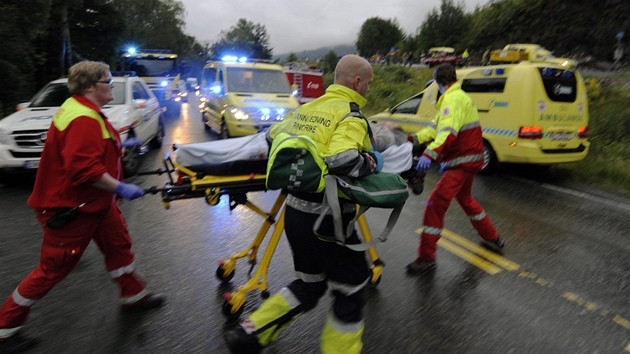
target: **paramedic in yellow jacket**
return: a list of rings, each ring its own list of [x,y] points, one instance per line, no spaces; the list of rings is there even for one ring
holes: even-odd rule
[[[345,354],[360,353],[362,348],[363,320],[362,316],[363,298],[363,288],[369,282],[370,270],[364,252],[356,252],[335,243],[319,240],[312,231],[314,223],[320,212],[323,194],[291,192],[286,200],[285,231],[293,253],[293,258],[297,279],[264,302],[261,307],[224,336],[232,353],[256,353],[276,339],[281,331],[299,314],[313,308],[329,287],[334,297],[333,307],[328,316],[321,335],[320,353],[330,354],[334,353]],[[279,131],[307,135],[315,141],[329,168],[330,173],[339,175],[362,176],[379,171],[382,166],[382,157],[376,152],[372,152],[365,119],[358,117],[346,116],[352,111],[359,114],[359,108],[365,105],[373,73],[368,61],[356,55],[345,55],[339,62],[335,70],[335,80],[323,96],[298,108],[293,115],[273,127],[269,134],[272,139]],[[347,200],[340,200],[343,213],[344,229],[355,214],[355,206]],[[325,218],[320,231],[334,237],[332,215]],[[356,230],[348,242],[359,243]]]
[[[484,158],[482,132],[477,110],[468,94],[463,91],[457,80],[455,67],[450,64],[442,64],[435,69],[434,78],[442,95],[438,101],[435,121],[429,126],[412,135],[415,144],[428,144],[417,164],[417,171],[425,172],[435,160],[439,161],[443,174],[427,200],[424,212],[423,227],[417,259],[407,265],[408,273],[421,274],[436,268],[435,260],[438,240],[441,234],[445,214],[453,198],[455,198],[469,218],[472,225],[487,244],[497,251],[504,247],[504,242],[500,237],[481,205],[475,200],[471,193],[474,175],[481,170]]]

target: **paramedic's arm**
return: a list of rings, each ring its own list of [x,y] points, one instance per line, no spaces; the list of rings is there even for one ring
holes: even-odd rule
[[[110,175],[109,173],[105,172],[102,176],[97,182],[93,184],[94,187],[105,190],[110,192],[114,192],[114,191],[120,182],[121,184],[121,182]]]
[[[353,177],[361,177],[375,172],[376,168],[376,161],[368,152],[371,148],[367,131],[367,124],[365,120],[361,118],[349,117],[340,122],[333,134],[330,141],[328,154],[325,160],[329,168],[330,174],[345,175]]]
[[[455,140],[457,135],[458,130],[453,127],[456,120],[456,116],[460,114],[459,110],[451,109],[442,109],[438,114],[436,130],[437,129],[435,138],[427,147],[422,155],[429,157],[433,160],[436,160],[441,155],[443,150]],[[446,102],[444,100],[443,106]]]

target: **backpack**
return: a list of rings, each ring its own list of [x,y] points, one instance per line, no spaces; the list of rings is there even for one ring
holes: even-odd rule
[[[285,189],[289,191],[316,193],[322,192],[325,187],[324,177],[328,172],[328,168],[315,143],[312,138],[304,135],[295,135],[284,132],[280,132],[274,139],[271,147],[267,164],[266,187],[271,190],[280,189]]]

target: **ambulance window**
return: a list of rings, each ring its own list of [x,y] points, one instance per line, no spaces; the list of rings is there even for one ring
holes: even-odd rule
[[[132,88],[132,95],[134,100],[141,99],[148,99],[150,98],[148,93],[144,88],[141,83],[137,82],[134,82]]]
[[[479,93],[490,92],[495,93],[500,92],[504,92],[506,82],[506,78],[485,78],[481,79],[464,79],[461,88],[465,91],[469,93]]]
[[[577,81],[573,72],[568,70],[545,68],[539,68],[539,72],[541,76],[546,93],[551,100],[559,102],[575,102],[577,95],[576,91],[577,85]]]
[[[390,113],[395,114],[395,113],[402,114],[414,114],[417,112],[418,108],[423,96],[422,92],[421,94],[411,98],[395,107],[390,110]]]
[[[203,74],[203,80],[209,85],[213,84],[216,80],[216,69],[214,68],[205,68]]]

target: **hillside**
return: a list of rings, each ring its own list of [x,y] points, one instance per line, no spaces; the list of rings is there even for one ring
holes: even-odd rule
[[[332,50],[340,56],[348,54],[356,53],[356,47],[353,45],[337,45],[339,46],[327,47],[322,47],[317,49],[309,50],[298,52],[293,52],[300,59],[307,59],[311,60],[320,59],[324,57],[328,52]],[[273,60],[285,61],[291,53],[279,54],[281,55],[274,56]]]

